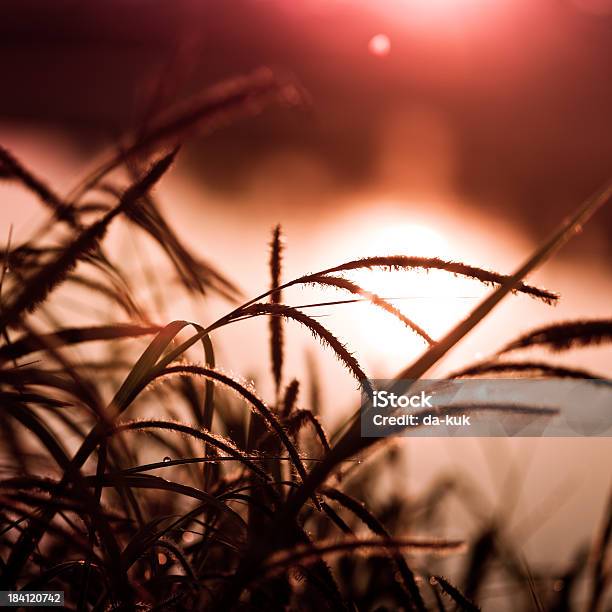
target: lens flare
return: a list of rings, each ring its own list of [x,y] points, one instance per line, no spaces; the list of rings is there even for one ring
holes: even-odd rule
[[[368,47],[370,53],[375,56],[382,57],[388,55],[390,51],[391,45],[390,40],[388,36],[384,34],[377,34],[371,38],[369,42]]]

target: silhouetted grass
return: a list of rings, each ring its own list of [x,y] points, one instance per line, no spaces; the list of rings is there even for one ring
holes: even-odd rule
[[[23,245],[7,245],[3,273],[0,320],[4,340],[0,348],[0,422],[3,440],[0,469],[0,566],[3,589],[64,589],[68,608],[84,610],[122,609],[181,610],[336,609],[475,610],[493,568],[504,573],[510,602],[525,602],[527,597],[546,609],[570,609],[578,599],[571,591],[579,580],[586,580],[589,611],[603,606],[610,578],[606,563],[612,513],[609,507],[592,550],[588,572],[578,565],[565,573],[563,598],[541,586],[556,576],[533,575],[512,546],[488,523],[473,543],[429,537],[447,495],[464,495],[456,482],[437,483],[419,499],[393,498],[381,507],[376,499],[377,473],[394,468],[395,451],[387,439],[362,438],[355,417],[329,436],[319,417],[315,392],[312,405],[302,398],[303,381],[284,381],[285,343],[282,325],[293,321],[307,328],[369,394],[366,372],[346,345],[302,307],[283,303],[286,288],[311,285],[342,290],[366,300],[403,323],[427,342],[421,357],[397,373],[395,380],[420,378],[510,293],[523,293],[551,304],[559,298],[555,293],[526,284],[523,280],[569,238],[609,197],[609,188],[579,208],[512,276],[456,262],[402,255],[363,258],[288,280],[283,279],[281,225],[272,231],[269,290],[240,304],[237,286],[186,246],[164,218],[152,192],[174,160],[178,150],[160,157],[156,151],[203,125],[206,130],[236,115],[249,114],[286,96],[288,86],[265,74],[233,82],[154,122],[149,132],[135,134],[63,199],[10,152],[0,147],[0,178],[18,182],[33,193],[53,215],[46,227]],[[109,224],[123,220],[145,232],[162,248],[186,296],[215,292],[233,305],[217,321],[156,321],[132,291],[128,270],[103,249]],[[444,338],[435,341],[426,330],[427,321],[414,322],[386,300],[342,275],[363,268],[441,271],[474,279],[496,288]],[[465,366],[455,377],[507,374],[592,377],[587,371],[541,362],[504,362],[497,359],[502,352],[538,345],[560,349],[611,341],[610,321],[585,321],[540,328],[508,345],[490,361]],[[259,317],[269,317],[271,373],[276,394],[268,404],[250,384],[218,368],[211,333],[218,337],[226,326]],[[80,326],[50,316],[57,288],[76,283],[94,301],[107,298],[127,320],[99,320],[96,325]],[[436,555],[456,555],[465,549],[469,552],[460,583],[441,577]],[[50,246],[48,239],[59,224],[73,233],[61,246]],[[542,407],[497,406],[503,412],[543,414]],[[365,451],[386,445],[388,449],[362,466],[357,461]],[[123,165],[133,182],[123,190],[113,181]],[[85,201],[93,192],[113,199],[111,204]],[[193,363],[195,350],[201,351],[202,363]],[[133,350],[147,345],[137,359]],[[463,412],[483,406],[461,406]]]

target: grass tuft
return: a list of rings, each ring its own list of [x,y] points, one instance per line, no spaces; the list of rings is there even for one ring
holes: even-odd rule
[[[489,529],[473,544],[434,537],[451,494],[472,508],[475,494],[450,477],[411,499],[396,488],[381,500],[381,475],[398,467],[398,448],[384,439],[362,438],[355,418],[332,431],[322,410],[317,358],[309,354],[307,380],[286,380],[290,354],[283,327],[287,320],[301,324],[332,352],[368,395],[374,392],[360,363],[333,331],[303,311],[315,303],[299,307],[285,303],[287,289],[313,285],[348,292],[354,299],[321,303],[330,306],[366,301],[399,320],[428,345],[415,362],[399,369],[391,388],[422,377],[511,293],[523,293],[553,305],[557,294],[525,283],[525,278],[575,233],[611,196],[608,186],[581,207],[510,276],[443,259],[395,255],[359,259],[287,280],[283,278],[284,236],[277,224],[270,243],[268,288],[249,300],[201,254],[187,248],[163,215],[152,191],[176,159],[177,147],[142,171],[146,159],[197,131],[208,131],[233,118],[256,113],[271,104],[304,103],[298,87],[266,71],[227,83],[162,114],[153,112],[140,130],[123,138],[108,157],[63,198],[12,154],[0,146],[0,179],[18,182],[54,214],[44,227],[19,246],[5,245],[0,284],[0,584],[3,589],[63,589],[69,609],[116,610],[368,609],[443,610],[448,597],[460,609],[476,611],[492,569],[503,575],[511,604],[532,599],[537,608],[568,609],[575,592],[587,592],[589,610],[605,605],[610,579],[606,566],[612,524],[608,507],[584,570],[586,553],[577,556],[564,575],[568,590],[550,604],[539,584],[557,573],[554,568],[534,578],[520,559],[517,544]],[[350,272],[363,269],[439,271],[470,278],[495,288],[469,315],[438,342],[387,300],[349,280]],[[116,261],[103,249],[110,226],[124,222],[144,232],[172,267],[167,298],[206,299],[213,292],[233,304],[217,321],[165,321],[163,302],[143,300],[123,259]],[[216,350],[226,326],[263,316],[269,317],[269,349],[274,398],[264,399],[254,385],[217,367]],[[611,341],[610,320],[583,320],[539,328],[509,344],[501,353],[534,346],[563,350]],[[496,375],[596,378],[588,371],[536,361],[501,361],[498,354],[486,362],[464,365],[452,377]],[[89,304],[108,303],[108,310],[90,308],[95,324],[78,324],[60,312],[57,288],[67,286],[87,295]],[[438,414],[487,410],[507,414],[548,417],[558,409],[485,403],[438,409]],[[465,594],[439,573],[461,573]],[[117,175],[126,170],[132,184],[122,190]],[[311,391],[306,400],[298,393],[305,384]],[[222,356],[241,347],[223,346]],[[468,563],[458,555],[470,548]],[[204,365],[194,365],[196,351]],[[386,453],[372,454],[375,444]],[[63,235],[61,244],[48,238]]]

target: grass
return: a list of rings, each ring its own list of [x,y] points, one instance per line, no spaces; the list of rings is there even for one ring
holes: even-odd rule
[[[438,482],[419,499],[377,499],[377,472],[393,470],[398,458],[391,440],[362,438],[354,417],[333,433],[325,431],[316,400],[310,404],[301,397],[306,381],[285,380],[285,323],[298,322],[330,350],[367,393],[372,393],[365,370],[346,346],[329,329],[307,314],[309,304],[294,306],[282,302],[286,288],[314,285],[344,292],[348,297],[329,304],[366,300],[401,322],[423,341],[423,355],[397,373],[394,384],[420,378],[512,292],[550,303],[558,301],[556,293],[526,284],[524,279],[568,240],[610,198],[610,186],[582,205],[514,274],[505,275],[458,262],[402,255],[358,259],[290,280],[283,280],[283,237],[280,225],[271,232],[269,288],[253,299],[244,299],[235,284],[184,244],[160,212],[153,189],[176,160],[180,139],[273,104],[298,101],[300,91],[266,73],[228,83],[157,119],[148,129],[137,131],[63,198],[8,150],[0,147],[0,177],[28,189],[52,216],[27,242],[5,245],[1,280],[0,419],[3,442],[0,488],[0,568],[3,589],[64,589],[68,609],[227,610],[233,609],[476,610],[489,581],[500,574],[508,584],[508,600],[525,609],[570,610],[580,601],[591,612],[603,608],[610,577],[606,563],[612,512],[609,507],[587,558],[579,554],[563,576],[532,571],[498,525],[485,524],[474,542],[427,537],[449,494],[470,501],[457,482]],[[394,270],[441,270],[494,286],[488,297],[442,339],[435,341],[420,322],[412,321],[385,299],[352,282],[345,274],[364,268]],[[228,302],[227,313],[214,322],[156,321],[138,300],[125,267],[106,251],[105,238],[110,226],[121,221],[139,229],[161,246],[185,295],[196,297],[216,294]],[[537,345],[558,351],[612,340],[609,319],[549,325],[517,339],[482,363],[466,365],[455,377],[513,374],[594,378],[590,372],[543,362],[507,361],[504,354]],[[269,318],[269,350],[274,399],[267,403],[252,385],[224,372],[216,363],[214,343],[226,326],[257,317]],[[72,285],[87,293],[91,302],[109,300],[124,320],[101,319],[97,325],[66,327],[52,310],[60,288]],[[460,569],[452,581],[439,572],[448,555]],[[125,188],[117,182],[121,169],[130,182]]]

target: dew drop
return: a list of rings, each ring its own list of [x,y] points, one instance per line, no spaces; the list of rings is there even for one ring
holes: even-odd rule
[[[163,458],[163,462],[168,462],[172,461],[171,457],[167,456],[166,456]]]

